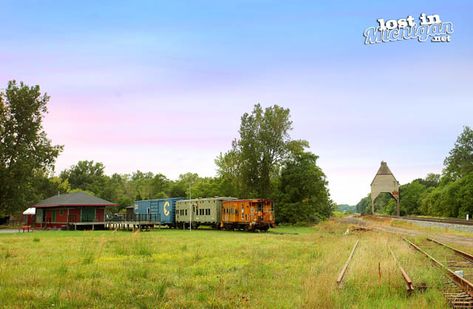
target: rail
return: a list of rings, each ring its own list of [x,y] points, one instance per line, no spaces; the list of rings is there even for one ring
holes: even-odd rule
[[[441,263],[436,259],[419,247],[404,237],[403,240],[405,241],[414,248],[426,256],[437,266],[444,270],[447,275],[466,293],[471,297],[473,297],[473,284],[467,280],[461,277]]]
[[[354,254],[359,242],[359,240],[357,240],[349,256],[340,273],[337,279],[337,283],[339,286],[342,282],[349,265],[350,262]]]
[[[392,256],[400,270],[402,276],[406,284],[406,288],[408,293],[410,293],[414,291],[414,287],[413,283],[411,279],[407,273],[401,265],[399,261],[389,246],[388,248]]]
[[[381,217],[398,219],[416,221],[434,222],[441,223],[452,224],[465,225],[469,225],[467,226],[473,225],[473,220],[468,220],[457,218],[439,218],[427,217],[405,216],[397,216],[381,215],[377,215],[375,216]]]
[[[437,240],[429,238],[426,239],[437,244],[447,248],[453,251],[458,255],[459,255],[463,257],[471,262],[473,262],[473,255],[452,247],[441,242]]]

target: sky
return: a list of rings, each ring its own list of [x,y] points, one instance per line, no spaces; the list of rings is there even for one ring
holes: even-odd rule
[[[9,80],[23,81],[30,85],[38,85],[51,97],[43,124],[48,136],[55,143],[66,146],[56,162],[56,173],[82,160],[94,160],[105,164],[107,173],[130,173],[137,170],[163,173],[172,180],[187,172],[195,172],[202,176],[216,175],[214,160],[219,153],[230,149],[232,140],[237,137],[241,115],[252,110],[256,102],[266,106],[277,104],[290,109],[293,123],[292,138],[309,140],[311,151],[319,156],[318,163],[326,174],[331,195],[335,202],[355,204],[370,191],[370,184],[382,160],[386,161],[398,180],[403,184],[432,172],[441,173],[444,160],[464,125],[473,125],[473,31],[472,22],[473,2],[469,1],[344,1],[273,1],[267,0],[207,1],[0,1],[0,89],[5,88]],[[449,43],[419,42],[415,39],[364,46],[363,30],[377,25],[377,19],[398,19],[412,16],[417,20],[421,13],[438,14],[442,21],[453,22],[454,32]]]

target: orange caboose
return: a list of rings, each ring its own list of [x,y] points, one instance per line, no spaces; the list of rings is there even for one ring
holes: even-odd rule
[[[220,227],[224,229],[258,230],[265,231],[271,227],[275,227],[275,220],[272,200],[266,199],[245,199],[243,200],[230,200],[222,202],[221,221]]]

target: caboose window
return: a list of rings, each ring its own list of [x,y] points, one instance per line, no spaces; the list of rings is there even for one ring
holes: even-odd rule
[[[258,203],[258,211],[262,211],[263,209],[263,203]]]

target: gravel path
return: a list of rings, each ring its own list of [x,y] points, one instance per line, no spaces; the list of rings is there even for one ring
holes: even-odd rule
[[[348,216],[350,217],[341,218],[340,221],[345,223],[354,224],[358,224],[364,226],[368,226],[374,229],[379,230],[385,232],[401,235],[414,237],[418,236],[427,237],[431,237],[443,242],[455,243],[467,247],[471,247],[473,250],[473,232],[471,237],[467,236],[462,236],[458,235],[435,233],[430,233],[425,231],[406,228],[394,227],[387,225],[386,222],[381,223],[373,220],[368,220],[358,217]]]
[[[18,233],[18,229],[0,229],[0,234]]]

